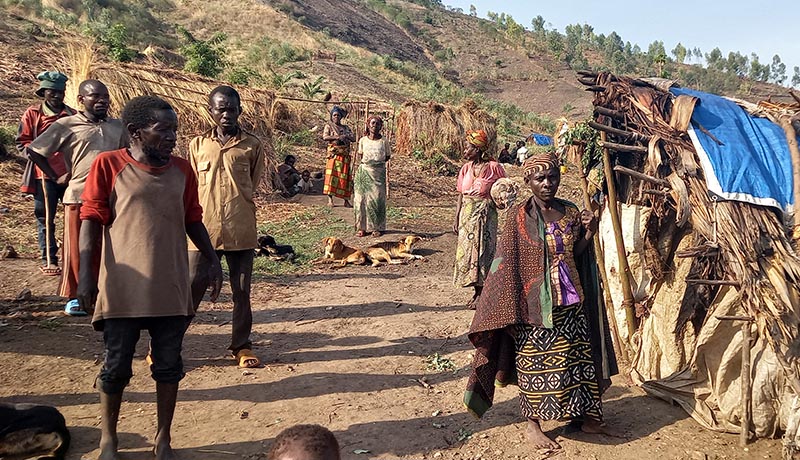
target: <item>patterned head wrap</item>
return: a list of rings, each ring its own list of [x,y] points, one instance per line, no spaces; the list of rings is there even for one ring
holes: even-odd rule
[[[483,149],[487,146],[489,141],[487,133],[483,130],[468,130],[466,133],[466,139],[468,143],[475,146],[479,149]]]
[[[330,111],[331,118],[335,113],[339,113],[340,117],[341,118],[345,118],[348,114],[347,110],[339,106],[334,106]]]
[[[560,165],[559,158],[552,152],[543,152],[528,158],[523,164],[524,174],[526,178],[530,177],[533,174],[551,169],[558,169]]]
[[[377,120],[382,126],[383,124],[383,120],[380,116],[374,115],[370,115],[372,116],[369,116],[366,122],[365,128],[365,132],[369,135],[369,130],[370,122],[373,120]]]

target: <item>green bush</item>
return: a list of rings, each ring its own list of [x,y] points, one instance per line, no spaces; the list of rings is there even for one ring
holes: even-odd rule
[[[263,81],[264,77],[254,70],[245,66],[237,67],[229,70],[225,79],[231,84],[246,85]]]
[[[216,78],[227,65],[223,57],[226,51],[222,43],[227,37],[224,33],[218,32],[213,35],[210,39],[205,41],[196,39],[189,31],[178,25],[178,33],[183,37],[185,44],[180,48],[180,52],[186,59],[184,70],[212,78]]]

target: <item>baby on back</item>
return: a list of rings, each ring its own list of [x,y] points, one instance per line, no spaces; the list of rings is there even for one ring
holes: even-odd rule
[[[340,455],[338,442],[331,431],[319,425],[295,425],[284,430],[276,437],[268,456],[268,460],[340,460]]]

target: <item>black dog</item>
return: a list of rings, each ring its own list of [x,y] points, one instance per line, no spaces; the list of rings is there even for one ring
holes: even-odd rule
[[[295,258],[295,253],[291,245],[278,245],[273,237],[269,235],[262,235],[258,237],[258,248],[255,250],[256,256],[267,256],[273,260],[282,260],[291,261]]]
[[[0,403],[0,458],[32,458],[58,460],[64,460],[65,456],[70,444],[70,436],[65,419],[61,413],[53,407],[30,404],[18,404]]]

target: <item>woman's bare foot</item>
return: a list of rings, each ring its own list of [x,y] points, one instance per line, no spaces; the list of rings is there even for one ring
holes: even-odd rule
[[[583,422],[581,426],[581,430],[585,433],[596,434],[602,434],[607,436],[616,437],[622,437],[622,436],[609,429],[606,425],[597,420],[590,418],[586,418]]]
[[[551,450],[560,449],[561,447],[559,443],[545,435],[541,428],[540,424],[538,420],[528,420],[526,431],[526,436],[534,448],[538,450],[543,449],[547,449]]]
[[[334,204],[333,199],[331,195],[328,195],[328,199],[327,206],[333,208],[334,206]]]
[[[344,207],[348,208],[352,208],[353,207],[351,203],[347,200],[344,200]]]

